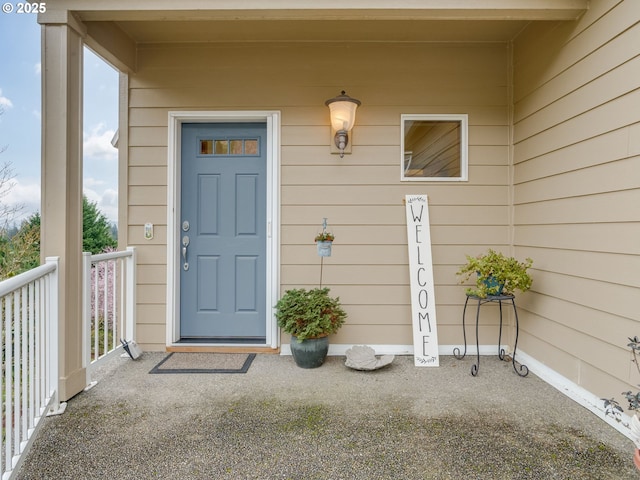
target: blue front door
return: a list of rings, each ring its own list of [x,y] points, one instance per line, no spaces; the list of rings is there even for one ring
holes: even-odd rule
[[[183,124],[182,129],[180,240],[180,335],[182,341],[199,341],[229,343],[264,343],[266,335],[266,124]]]

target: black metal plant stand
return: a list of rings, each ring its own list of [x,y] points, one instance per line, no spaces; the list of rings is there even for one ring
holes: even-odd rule
[[[516,326],[516,333],[513,353],[512,358],[512,363],[514,370],[519,376],[524,377],[528,375],[529,370],[526,365],[520,364],[517,368],[515,359],[517,349],[519,330],[519,324],[514,295],[500,294],[502,295],[489,295],[485,298],[478,297],[473,295],[467,295],[463,312],[463,325],[464,351],[461,355],[458,347],[454,348],[453,353],[457,359],[461,359],[465,357],[467,352],[467,346],[465,322],[465,318],[467,306],[470,299],[477,300],[476,325],[476,338],[477,362],[471,366],[471,374],[475,377],[478,373],[480,360],[479,345],[479,315],[481,305],[491,302],[499,302],[500,320],[498,346],[498,356],[501,360],[505,360],[505,351],[501,346],[501,339],[503,322],[502,307],[502,301],[511,302],[514,310]]]

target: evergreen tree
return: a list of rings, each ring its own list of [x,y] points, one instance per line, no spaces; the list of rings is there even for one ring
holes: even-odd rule
[[[41,221],[40,214],[36,212],[23,222],[14,234],[9,237],[7,230],[0,230],[0,280],[8,278],[34,268],[40,265],[40,231]],[[96,203],[89,202],[83,195],[83,250],[94,254],[103,252],[109,248],[117,248],[117,241],[113,236],[113,229],[105,215],[99,211]]]
[[[117,241],[113,237],[111,231],[111,227],[105,215],[100,212],[96,202],[90,202],[83,194],[83,251],[92,253],[93,254],[102,253],[108,248],[117,248]]]
[[[23,221],[16,234],[9,238],[6,236],[0,237],[0,279],[8,278],[36,267],[40,265],[40,217],[39,213],[33,213],[27,220]]]

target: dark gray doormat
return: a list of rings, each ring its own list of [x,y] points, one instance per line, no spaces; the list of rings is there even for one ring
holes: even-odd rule
[[[153,374],[226,373],[246,373],[255,357],[255,353],[248,354],[242,353],[229,353],[173,352],[166,357],[148,373]]]

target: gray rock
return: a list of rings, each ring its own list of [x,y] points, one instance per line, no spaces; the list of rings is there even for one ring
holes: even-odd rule
[[[392,355],[385,355],[376,358],[374,349],[368,346],[355,346],[346,351],[346,357],[345,366],[357,370],[369,371],[378,369],[388,365],[396,358]]]

